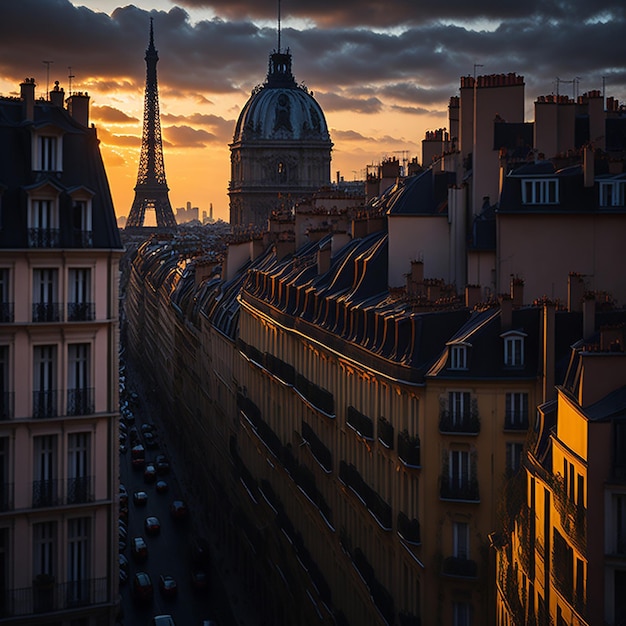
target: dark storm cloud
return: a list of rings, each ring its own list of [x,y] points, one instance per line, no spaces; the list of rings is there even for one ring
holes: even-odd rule
[[[448,97],[457,93],[460,75],[479,73],[517,73],[525,76],[528,98],[553,92],[557,75],[564,81],[579,77],[579,92],[602,88],[603,76],[608,94],[625,100],[626,4],[623,0],[529,0],[524,3],[501,0],[426,2],[415,0],[359,1],[283,0],[282,45],[291,49],[295,79],[306,84],[327,111],[351,110],[375,114],[394,106],[417,113],[447,110]],[[218,102],[220,94],[239,93],[243,104],[251,89],[266,78],[268,55],[276,45],[276,2],[177,0],[169,11],[146,11],[131,5],[116,9],[111,16],[71,4],[68,0],[21,0],[3,3],[0,25],[0,75],[18,84],[26,75],[36,77],[39,93],[45,91],[46,69],[41,60],[51,60],[49,84],[58,79],[67,91],[68,67],[75,76],[73,89],[97,90],[99,106],[106,104],[106,91],[129,90],[142,95],[145,82],[144,52],[148,42],[149,18],[154,17],[155,44],[160,56],[158,71],[161,96],[177,95],[200,104],[202,99]],[[182,7],[210,7],[219,17],[192,23]],[[206,128],[219,137],[230,135],[224,128],[230,120]],[[307,26],[299,26],[287,17],[305,18]]]

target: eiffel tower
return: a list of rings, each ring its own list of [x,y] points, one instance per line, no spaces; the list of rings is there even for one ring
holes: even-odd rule
[[[135,196],[126,225],[125,230],[143,228],[146,210],[155,210],[157,229],[162,230],[175,230],[177,225],[169,199],[164,166],[158,95],[157,76],[156,66],[158,61],[158,55],[154,45],[152,17],[150,23],[150,39],[145,58],[147,69],[142,142],[137,181],[135,188]]]

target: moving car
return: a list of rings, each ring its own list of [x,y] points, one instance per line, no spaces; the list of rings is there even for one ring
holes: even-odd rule
[[[169,462],[167,458],[164,454],[158,454],[155,458],[155,463],[157,470],[158,475],[164,475],[168,474],[170,470],[170,466]]]
[[[157,471],[156,466],[152,463],[146,463],[144,470],[144,482],[150,484],[155,482],[157,477]]]
[[[135,491],[133,495],[133,501],[136,506],[144,506],[147,504],[148,498],[148,494],[144,491]]]
[[[171,599],[175,598],[177,595],[177,585],[176,581],[172,576],[168,575],[161,575],[159,578],[159,589],[163,597]]]
[[[144,526],[145,530],[148,535],[158,535],[160,532],[160,523],[159,519],[155,516],[149,516],[145,518]]]
[[[177,499],[171,502],[170,509],[170,513],[172,518],[178,520],[182,520],[187,518],[189,514],[188,508],[185,502],[181,499]]]
[[[158,615],[153,618],[151,622],[151,626],[175,626],[174,618],[170,615]]]
[[[157,481],[155,486],[157,493],[158,493],[162,494],[167,492],[169,488],[168,483],[164,480],[161,480]]]
[[[136,561],[141,562],[146,560],[148,556],[148,550],[147,545],[144,538],[140,536],[132,538],[131,547],[131,552],[133,557]]]
[[[191,582],[193,589],[199,591],[207,589],[209,585],[209,577],[207,571],[199,567],[195,567],[191,573]]]
[[[144,572],[137,572],[133,579],[133,597],[138,602],[152,602],[153,590],[151,579],[148,573]]]

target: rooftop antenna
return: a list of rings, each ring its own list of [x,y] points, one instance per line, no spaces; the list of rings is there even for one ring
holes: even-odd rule
[[[72,70],[71,66],[68,66],[68,70],[69,88],[69,94],[71,97],[72,93],[72,79],[76,76],[72,74]]]
[[[49,84],[50,64],[54,63],[52,62],[54,61],[48,61],[44,60],[43,63],[46,64],[47,68],[46,90],[46,100],[48,99],[49,93]]]
[[[278,50],[277,50],[280,54],[281,46],[281,0],[278,0],[278,29],[277,33],[278,43]]]

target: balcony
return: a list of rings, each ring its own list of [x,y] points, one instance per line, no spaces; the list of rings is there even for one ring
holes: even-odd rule
[[[0,483],[0,511],[8,511],[13,510],[14,506],[14,483]]]
[[[59,480],[39,480],[32,483],[32,507],[34,508],[55,507],[61,505],[61,499],[59,495]]]
[[[509,431],[527,431],[529,426],[529,420],[527,410],[526,412],[512,411],[507,410],[505,415],[504,430]]]
[[[311,427],[304,421],[302,423],[302,438],[308,443],[314,457],[322,468],[328,473],[332,472],[333,463],[332,462],[332,454],[329,450],[318,437]]]
[[[6,590],[3,595],[3,603],[0,609],[0,617],[15,617],[66,610],[83,606],[88,606],[107,603],[109,599],[108,580],[104,578],[82,580],[57,584],[52,576],[38,576],[33,582],[32,587]]]
[[[10,419],[14,417],[14,392],[5,391],[5,392],[0,393],[0,420],[6,420]]]
[[[441,500],[453,500],[473,502],[479,502],[479,488],[477,478],[461,476],[453,479],[447,474],[441,475],[440,496]]]
[[[447,410],[442,410],[440,414],[439,429],[440,433],[445,434],[477,435],[480,431],[480,419],[477,411],[470,411],[466,413],[455,414]]]
[[[378,420],[378,439],[385,447],[389,449],[393,449],[394,443],[394,427],[388,420],[381,416]]]
[[[350,405],[347,409],[346,421],[347,425],[353,429],[360,437],[369,441],[374,440],[373,425],[373,420]]]
[[[397,522],[397,529],[398,535],[408,543],[415,545],[421,545],[421,539],[420,524],[418,520],[414,518],[409,520],[408,516],[402,511],[398,513]]]
[[[12,323],[14,320],[14,303],[10,302],[2,302],[0,305],[0,323]]]
[[[452,556],[444,559],[442,571],[445,576],[464,578],[477,578],[477,563],[473,560],[461,557],[456,557]]]
[[[89,415],[93,414],[95,410],[93,397],[94,395],[94,388],[76,388],[76,389],[67,389],[67,402],[66,413],[68,416]]]
[[[40,323],[45,322],[59,322],[61,318],[60,311],[61,313],[60,305],[57,303],[42,302],[38,303],[33,303],[32,308],[32,321]]]
[[[333,394],[313,383],[300,374],[296,374],[295,379],[295,387],[302,397],[314,407],[324,414],[329,417],[334,417],[335,413],[334,402],[334,398]]]
[[[44,228],[28,228],[28,245],[32,248],[52,248],[60,246],[60,229]]]
[[[33,392],[33,418],[49,418],[56,417],[58,414],[57,390],[41,390]]]
[[[93,232],[90,230],[73,229],[71,236],[71,246],[81,248],[89,248],[93,246]]]
[[[94,479],[90,476],[82,476],[84,477],[68,478],[66,484],[66,504],[72,504],[89,503],[94,501],[94,491],[93,487]]]
[[[418,436],[414,435],[410,435],[406,429],[398,433],[397,449],[398,447],[398,456],[404,465],[411,468],[417,468],[421,467],[420,452],[420,440]]]
[[[67,321],[73,322],[78,321],[91,321],[95,319],[95,308],[93,303],[81,302],[73,302],[67,304]]]

